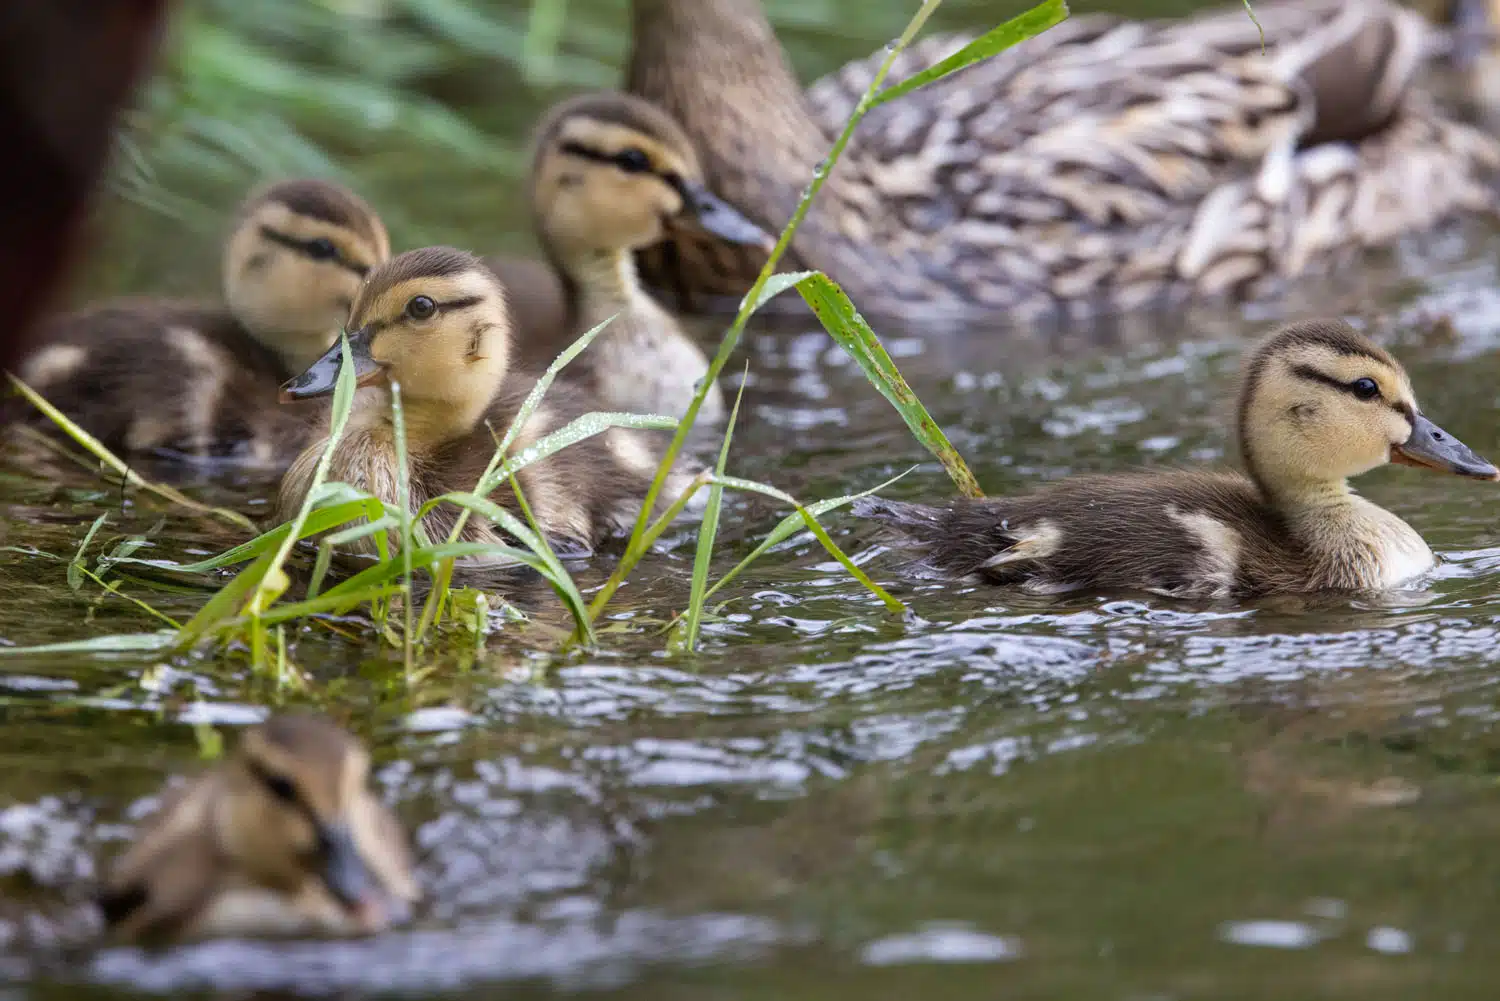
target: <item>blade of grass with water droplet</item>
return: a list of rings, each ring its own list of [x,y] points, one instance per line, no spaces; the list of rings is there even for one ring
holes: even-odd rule
[[[797,288],[829,334],[859,365],[867,378],[896,409],[913,434],[942,464],[962,495],[975,498],[984,496],[971,470],[911,389],[877,337],[839,286],[820,272],[798,282]]]
[[[707,594],[707,581],[723,500],[723,485],[715,484],[710,487],[696,546],[689,603],[684,617],[683,648],[689,652],[695,649],[701,625],[703,609]],[[743,396],[746,380],[742,380],[729,416],[715,467],[715,474],[721,477],[725,474],[727,460]],[[748,363],[744,372],[748,378]]]
[[[1020,42],[1033,37],[1066,19],[1069,13],[1065,0],[1048,0],[985,33],[953,54],[927,69],[881,91],[870,100],[869,105],[873,107],[907,95],[974,63],[990,57]]]
[[[743,559],[708,590],[705,599],[711,597],[735,578],[770,549],[807,527],[801,513],[794,513],[783,519],[754,550]],[[897,482],[913,470],[910,469],[863,492],[818,501],[807,506],[807,510],[813,517],[818,517],[847,505],[858,499],[874,494]]]

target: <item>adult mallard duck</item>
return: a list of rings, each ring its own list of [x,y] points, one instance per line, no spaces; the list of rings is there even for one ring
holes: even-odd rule
[[[351,309],[348,338],[358,384],[369,388],[357,394],[347,426],[333,451],[329,480],[351,484],[391,504],[402,504],[390,386],[399,383],[403,408],[412,511],[439,495],[473,490],[536,381],[512,368],[513,332],[503,284],[479,258],[454,248],[434,247],[403,253],[372,273]],[[651,432],[611,428],[521,469],[516,475],[528,505],[556,550],[575,555],[591,552],[609,533],[630,527],[656,470],[658,455]],[[574,386],[555,382],[513,442],[517,454],[576,418],[605,408]],[[326,434],[313,441],[285,474],[280,492],[280,519],[290,517],[302,504],[327,441]],[[337,345],[283,389],[283,399],[294,401],[331,395],[342,367],[341,345]],[[431,539],[446,539],[458,517],[457,508],[440,504],[423,522]],[[466,521],[462,542],[504,542],[504,533],[486,519],[476,517]],[[520,515],[514,493],[506,485],[491,499]],[[686,476],[673,476],[664,495],[667,503],[687,486]],[[348,551],[374,553],[372,540],[366,539]]]
[[[118,940],[150,943],[244,935],[355,934],[378,931],[400,919],[419,896],[405,835],[396,819],[367,787],[368,757],[356,739],[322,717],[283,714],[247,731],[226,761],[166,795],[161,806],[105,880],[98,898],[110,935]]]
[[[1341,321],[1310,321],[1281,328],[1249,355],[1239,396],[1237,430],[1247,473],[1160,471],[1074,477],[1025,495],[935,507],[870,499],[855,503],[856,513],[887,523],[938,572],[1051,594],[1079,589],[1142,589],[1178,597],[1211,598],[1329,589],[1387,589],[1406,583],[1430,569],[1435,559],[1421,536],[1400,518],[1353,493],[1347,480],[1393,461],[1479,479],[1500,479],[1499,471],[1421,413],[1406,373],[1394,358]]]
[[[364,201],[342,186],[321,180],[302,179],[276,182],[251,194],[240,209],[223,251],[223,304],[138,299],[107,303],[51,318],[38,330],[36,346],[18,367],[16,375],[114,451],[241,459],[263,464],[285,463],[302,447],[310,428],[306,415],[277,405],[277,386],[320,356],[337,336],[365,274],[390,255],[389,239],[380,218]]]
[[[1440,114],[1412,81],[1430,53],[1441,47],[1431,23],[1387,0],[1271,0],[1256,5],[1268,49],[1242,7],[1182,21],[1138,22],[1100,15],[1076,18],[942,82],[876,109],[830,176],[794,243],[796,263],[828,271],[864,310],[923,326],[970,325],[985,318],[1019,320],[1088,315],[1205,297],[1247,297],[1330,265],[1348,255],[1465,214],[1495,212],[1500,142]],[[634,36],[628,87],[672,113],[696,144],[708,184],[757,223],[773,231],[787,221],[871,63],[858,64],[802,94],[757,0],[633,0]],[[647,262],[645,273],[664,286],[740,295],[764,257],[680,239]],[[949,37],[922,45],[898,63],[896,79],[928,65],[963,41]]]
[[[732,242],[769,248],[770,238],[704,187],[692,144],[669,117],[642,99],[611,91],[573,97],[552,109],[537,128],[529,191],[537,231],[553,273],[537,275],[534,263],[504,258],[487,259],[510,293],[520,356],[531,366],[544,368],[572,339],[613,316],[613,322],[564,374],[578,380],[607,408],[630,412],[681,415],[710,367],[704,352],[639,283],[632,251],[658,243],[670,232],[692,229]],[[725,412],[722,390],[714,385],[700,410],[700,419],[718,420]]]

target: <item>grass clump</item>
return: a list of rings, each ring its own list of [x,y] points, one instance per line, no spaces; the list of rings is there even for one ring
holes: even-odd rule
[[[936,456],[963,495],[979,496],[978,483],[843,291],[821,272],[774,273],[829,171],[818,171],[725,334],[697,393],[681,419],[604,413],[588,414],[522,451],[510,454],[517,435],[562,368],[584,351],[604,325],[580,337],[550,366],[510,427],[497,434],[494,456],[472,491],[436,497],[413,513],[407,503],[389,505],[347,484],[326,481],[332,455],[349,417],[356,387],[346,339],[326,448],[303,504],[289,521],[210,559],[189,563],[147,560],[117,550],[107,566],[143,565],[191,577],[246,564],[186,622],[158,633],[106,637],[36,650],[181,650],[209,640],[245,642],[255,668],[293,678],[286,656],[284,625],[365,607],[376,629],[401,647],[409,678],[416,676],[415,656],[444,621],[482,642],[487,603],[453,586],[459,560],[477,557],[527,567],[545,579],[570,615],[575,645],[597,643],[596,622],[645,555],[700,490],[707,490],[694,558],[689,600],[675,627],[674,646],[696,649],[708,601],[772,547],[805,530],[892,614],[904,611],[902,604],[867,576],[829,535],[819,519],[864,493],[805,504],[774,486],[733,476],[727,471],[740,400],[735,400],[713,468],[702,472],[657,515],[663,491],[708,392],[737,347],[750,317],[771,297],[795,287],[831,336],[902,416],[915,437]],[[587,601],[532,515],[514,475],[522,468],[612,426],[664,430],[673,432],[619,561],[603,586]],[[942,0],[925,0],[888,53],[869,88],[830,150],[826,166],[836,163],[865,113],[882,102],[898,98],[1048,28],[1067,16],[1063,0],[1049,0],[985,35],[937,66],[890,89],[881,89],[894,59],[915,37]],[[746,557],[711,585],[709,578],[726,489],[768,496],[792,510]],[[199,504],[169,488],[148,484],[28,388],[17,388],[78,442],[128,482],[187,509],[249,527],[241,516]],[[370,538],[378,554],[370,566],[324,589],[335,548]],[[305,596],[290,602],[287,563],[299,541],[320,538]],[[462,528],[474,514],[491,520],[516,544],[460,543]],[[441,503],[462,509],[447,539],[428,539],[423,518]],[[69,581],[78,587],[85,578],[109,589],[102,571],[87,571],[83,557],[103,519],[92,527],[68,567]],[[402,499],[409,497],[399,385],[392,388]],[[515,494],[520,517],[488,498],[507,483]],[[544,44],[527,54],[541,75],[548,72],[549,49]],[[417,575],[427,578],[427,594],[417,609]],[[560,3],[539,17],[550,32]]]

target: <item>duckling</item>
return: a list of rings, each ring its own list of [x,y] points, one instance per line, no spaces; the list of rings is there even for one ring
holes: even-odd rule
[[[1078,589],[1142,589],[1176,597],[1218,598],[1331,589],[1392,589],[1430,570],[1435,559],[1421,536],[1400,518],[1352,492],[1347,480],[1392,461],[1479,479],[1500,479],[1500,471],[1423,415],[1404,370],[1394,358],[1341,321],[1323,320],[1288,325],[1270,336],[1248,357],[1238,401],[1238,437],[1247,472],[1152,471],[1075,477],[1018,497],[960,502],[942,508],[872,499],[856,504],[856,513],[884,522],[925,553],[926,562],[941,573],[999,584],[1018,584],[1036,593],[1060,593]]]
[[[1064,321],[1201,300],[1265,298],[1290,281],[1335,267],[1362,251],[1467,215],[1500,214],[1500,140],[1443,115],[1417,83],[1420,68],[1440,49],[1432,24],[1389,0],[1267,0],[1254,6],[1265,40],[1240,5],[1183,21],[1137,22],[1101,14],[1074,18],[993,58],[871,111],[824,185],[796,237],[788,267],[818,267],[840,283],[865,312],[916,325],[964,329],[988,321]],[[634,30],[628,90],[653,101],[676,119],[696,145],[708,185],[758,224],[773,230],[787,221],[883,52],[803,94],[758,0],[633,0]],[[742,293],[765,260],[759,253],[683,236],[641,255],[648,285],[700,292],[699,300]],[[947,35],[898,60],[892,84],[948,56],[967,40]]]
[[[375,932],[401,920],[419,896],[406,839],[398,821],[367,788],[368,756],[357,740],[327,719],[308,715],[279,715],[245,732],[231,755],[201,776],[167,793],[160,808],[106,878],[98,898],[110,936],[122,941],[156,943],[230,936],[263,936],[317,933],[347,935]]]
[[[571,339],[614,315],[613,322],[569,368],[606,407],[630,412],[681,414],[710,368],[704,352],[639,284],[632,251],[658,243],[671,231],[703,231],[732,243],[771,248],[771,238],[704,187],[693,146],[669,116],[643,100],[613,91],[574,97],[554,107],[536,129],[530,199],[540,240],[557,277],[549,282],[503,259],[489,261],[513,295],[519,344],[528,363],[544,368]],[[700,409],[699,419],[719,420],[725,412],[722,390],[715,384]],[[538,316],[539,303],[560,291],[561,306]],[[550,329],[532,327],[538,320],[552,324]]]
[[[288,461],[304,444],[310,429],[305,412],[277,406],[277,386],[320,356],[339,332],[361,282],[371,268],[390,256],[390,241],[381,220],[363,200],[339,185],[319,180],[288,180],[252,192],[240,210],[226,244],[223,260],[224,305],[150,300],[123,300],[52,318],[39,333],[38,346],[20,363],[16,375],[114,451],[239,459],[264,464]]]
[[[390,386],[400,385],[409,465],[411,509],[451,491],[472,491],[535,381],[511,369],[514,339],[503,284],[476,256],[453,248],[434,247],[403,253],[373,272],[359,293],[350,315],[348,340],[359,386],[369,387],[357,395],[348,423],[334,450],[328,477],[358,487],[389,503],[400,504]],[[529,507],[557,550],[574,556],[591,552],[609,532],[629,527],[655,473],[658,458],[649,433],[613,427],[522,469],[517,475]],[[513,443],[519,452],[577,417],[602,408],[574,386],[555,382]],[[282,390],[283,400],[304,400],[332,393],[343,361],[338,344]],[[279,493],[283,518],[300,507],[327,442],[326,435],[306,448],[286,473]],[[426,516],[425,527],[431,539],[447,538],[459,514],[455,508],[444,504]],[[483,518],[470,518],[461,539],[472,542],[503,542],[500,530]],[[688,483],[680,472],[669,482],[663,498],[670,502]],[[491,499],[512,510],[519,510],[508,486]],[[354,552],[373,552],[368,538]]]

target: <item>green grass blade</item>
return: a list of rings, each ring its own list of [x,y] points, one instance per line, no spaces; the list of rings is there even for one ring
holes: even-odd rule
[[[274,552],[267,551],[261,555],[214,594],[212,598],[182,627],[179,636],[179,647],[186,649],[211,632],[220,624],[239,617],[238,612],[242,605],[260,586],[274,559]]]
[[[53,654],[99,654],[157,652],[167,650],[174,645],[177,634],[174,630],[148,633],[118,634],[79,640],[24,647],[0,647],[0,657],[27,656]]]
[[[827,552],[843,566],[850,575],[886,605],[887,609],[895,614],[905,613],[905,606],[866,575],[837,545],[823,528],[811,511],[790,495],[776,488],[761,483],[740,478],[714,476],[712,481],[740,491],[757,493],[780,500],[795,508],[807,528],[824,547]]]
[[[485,488],[486,484],[497,484],[512,475],[519,466],[514,467],[502,477],[498,472],[516,438],[526,426],[559,373],[582,353],[617,318],[612,315],[577,338],[556,357],[535,384],[497,445],[496,451],[473,489],[475,494],[486,495],[496,487]],[[418,629],[418,638],[422,637],[441,616],[446,605],[453,574],[453,565],[450,561],[441,565],[434,575],[434,586],[425,604]],[[461,512],[446,541],[453,544],[458,540],[471,515],[468,509]]]
[[[663,454],[653,481],[644,499],[625,552],[611,575],[590,604],[590,617],[596,620],[633,568],[644,555],[649,545],[647,537],[658,500],[692,429],[706,397],[736,349],[751,315],[768,298],[766,291],[796,232],[870,106],[874,95],[880,91],[895,60],[926,22],[942,0],[925,0],[896,42],[890,46],[859,104],[833,143],[821,169],[814,172],[809,184],[749,291],[743,298],[737,315],[722,339],[705,376],[682,418],[679,427]]]
[[[1262,55],[1265,51],[1265,37],[1264,30],[1255,13],[1249,0],[1242,0],[1243,4],[1250,19],[1259,32]]]
[[[537,380],[503,437],[497,454],[502,459],[517,436],[529,421],[558,374],[584,351],[614,320],[616,316],[611,316],[577,338],[560,353]]]
[[[404,418],[399,384],[393,381],[391,385],[391,403],[394,428],[394,442],[397,464],[398,524],[402,570],[402,586],[406,597],[403,603],[403,661],[407,680],[411,679],[414,666],[413,659],[412,576],[413,521],[411,510],[410,476]]]
[[[962,495],[969,497],[983,497],[982,493],[972,472],[907,383],[877,337],[838,285],[822,274],[814,274],[797,283],[798,290],[829,334],[859,365],[868,379],[895,408],[914,435],[942,464]]]
[[[750,309],[751,314],[759,310],[768,302],[785,291],[794,287],[804,279],[816,273],[815,271],[804,271],[773,274],[760,290]]]
[[[722,505],[724,487],[716,483],[710,487],[699,531],[694,561],[689,604],[686,613],[683,640],[684,649],[690,652],[695,649],[701,625],[704,605],[708,591],[707,583]],[[728,456],[742,400],[746,380],[742,380],[729,416],[715,468],[716,475],[722,477],[725,473]]]
[[[111,452],[91,434],[78,425],[13,374],[6,373],[10,383],[22,396],[62,430],[65,434],[129,484],[193,512],[212,516],[249,531],[255,531],[255,525],[246,517],[236,512],[199,503],[168,486],[147,481]]]
[[[309,516],[318,489],[326,480],[333,456],[352,409],[356,383],[347,335],[340,333],[341,365],[333,396],[332,415],[327,442],[316,466],[308,493],[291,523],[287,533],[272,552],[270,561],[247,602],[245,611],[252,620],[262,613],[284,592],[287,582],[283,567]]]
[[[982,35],[952,55],[923,71],[878,93],[870,103],[870,108],[899,98],[978,61],[988,58],[1020,42],[1035,36],[1066,19],[1069,13],[1065,0],[1046,0],[1040,4]]]
[[[782,520],[755,549],[743,559],[708,590],[705,599],[710,598],[744,571],[754,562],[771,549],[806,527],[801,513],[793,513]],[[816,518],[845,506],[856,500],[876,493],[897,482],[913,470],[910,469],[863,492],[818,501],[807,506],[807,511]]]
[[[108,518],[106,513],[98,516],[87,531],[68,566],[66,573],[67,584],[71,590],[77,591],[81,588],[83,581],[83,573],[85,569],[84,559],[86,551],[99,530]]]
[[[535,532],[510,512],[486,498],[473,494],[453,493],[440,498],[486,518],[522,543],[529,551],[522,558],[521,551],[504,547],[507,552],[517,553],[520,560],[543,576],[569,609],[579,626],[579,639],[586,644],[594,643],[594,635],[587,615],[587,605],[573,580],[539,532]]]
[[[544,436],[515,456],[500,463],[492,475],[482,480],[479,488],[474,492],[486,496],[521,469],[545,459],[567,447],[614,428],[668,431],[676,430],[678,419],[656,415],[643,415],[613,412],[591,412]]]
[[[123,564],[137,564],[184,574],[201,574],[246,562],[274,549],[291,530],[291,523],[284,523],[252,540],[205,560],[183,564],[168,560],[124,557],[112,561]],[[380,518],[384,509],[377,499],[366,496],[362,499],[314,510],[303,524],[299,540],[323,533],[337,526],[358,518]]]

